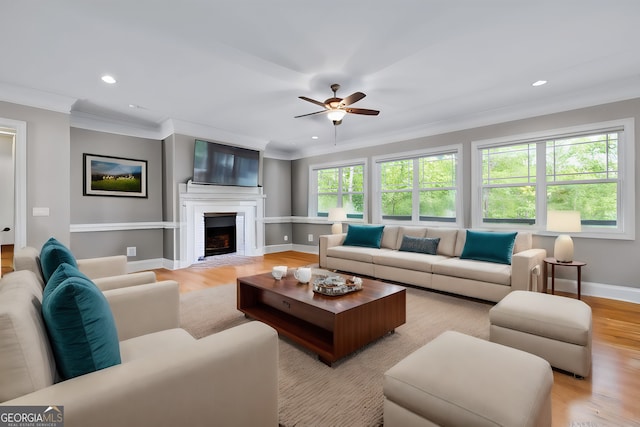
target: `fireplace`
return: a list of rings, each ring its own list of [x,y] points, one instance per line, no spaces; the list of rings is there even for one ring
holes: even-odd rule
[[[189,182],[179,184],[179,195],[180,217],[178,234],[180,242],[180,247],[178,253],[179,260],[175,263],[176,268],[186,268],[201,259],[205,256],[205,214],[210,213],[231,215],[235,214],[236,237],[236,254],[248,256],[256,256],[263,255],[264,245],[264,197],[261,187],[229,187],[210,185],[201,185]]]
[[[204,253],[204,257],[232,253],[237,252],[237,246],[236,237],[237,233],[236,228],[236,213],[204,213],[204,243],[205,241]]]

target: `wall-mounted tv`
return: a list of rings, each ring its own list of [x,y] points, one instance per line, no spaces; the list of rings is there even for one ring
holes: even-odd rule
[[[196,139],[194,150],[194,165],[193,182],[200,184],[211,184],[233,186],[239,186],[254,187],[258,186],[259,168],[259,151],[225,145]]]

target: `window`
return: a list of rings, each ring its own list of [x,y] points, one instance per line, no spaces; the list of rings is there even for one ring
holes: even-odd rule
[[[310,207],[309,211],[320,217],[328,216],[329,209],[335,207],[341,207],[345,209],[348,218],[363,219],[365,210],[364,171],[364,162],[360,161],[356,163],[337,166],[311,166],[310,171]]]
[[[459,223],[458,214],[461,210],[460,192],[459,185],[461,146],[443,148],[436,151],[426,151],[400,154],[392,158],[380,158],[374,159],[377,169],[377,176],[376,187],[379,193],[376,199],[375,216],[379,221],[425,223],[423,222],[444,223]]]
[[[633,119],[628,119],[548,132],[540,134],[473,143],[474,166],[473,226],[494,227],[507,226],[512,228],[516,225],[542,230],[546,229],[546,212],[550,210],[575,210],[580,212],[584,236],[634,238],[634,188]]]

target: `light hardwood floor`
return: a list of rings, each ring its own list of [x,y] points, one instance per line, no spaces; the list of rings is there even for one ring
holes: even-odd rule
[[[640,426],[640,330],[640,305],[636,304],[594,297],[583,296],[582,300],[591,306],[593,313],[593,366],[591,376],[583,380],[576,379],[572,376],[562,372],[554,371],[554,385],[552,391],[553,427],[577,427]],[[267,272],[275,265],[285,265],[295,267],[317,262],[317,255],[294,252],[285,252],[257,257],[255,261],[247,265],[218,267],[204,270],[191,268],[173,271],[163,270],[155,270],[159,279],[173,279],[179,282],[181,291],[185,292],[228,283],[234,283],[237,277]]]

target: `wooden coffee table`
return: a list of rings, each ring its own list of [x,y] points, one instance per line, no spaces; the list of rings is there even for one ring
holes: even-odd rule
[[[406,288],[369,279],[363,279],[363,289],[342,296],[327,296],[313,292],[311,284],[299,284],[291,272],[280,280],[275,280],[270,273],[237,278],[237,308],[247,316],[263,322],[273,327],[281,334],[317,354],[320,360],[328,365],[389,333],[406,322]]]

